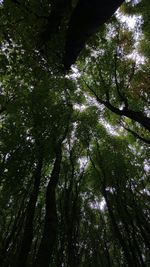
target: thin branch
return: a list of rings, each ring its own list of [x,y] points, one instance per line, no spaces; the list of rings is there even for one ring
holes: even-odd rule
[[[150,145],[150,140],[140,136],[140,135],[135,132],[129,128],[128,128],[123,125],[121,125],[124,129],[131,133],[135,138],[137,138],[142,141]]]
[[[110,96],[109,98],[109,88],[106,83],[104,78],[103,77],[101,69],[99,69],[99,74],[105,89],[106,94],[105,92],[106,96],[106,98],[109,103]]]
[[[126,108],[128,108],[128,101],[126,97],[121,93],[119,84],[117,74],[117,49],[116,47],[116,52],[114,56],[114,63],[115,69],[114,73],[115,77],[115,82],[118,95],[121,101],[123,101],[124,105],[125,103]]]
[[[130,72],[128,83],[126,87],[126,89],[127,91],[129,87],[132,80],[134,76],[136,67],[136,63],[134,62],[133,61],[132,67],[131,74]]]
[[[87,82],[82,78],[82,80],[90,91],[91,91],[96,98],[97,102],[101,103],[99,104],[104,104],[105,106],[105,101],[102,100],[102,98],[101,100],[97,94]]]

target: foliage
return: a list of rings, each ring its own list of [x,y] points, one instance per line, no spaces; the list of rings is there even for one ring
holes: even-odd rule
[[[66,7],[58,28],[54,19],[55,32],[49,23],[53,10],[59,12],[58,1],[12,1],[6,0],[1,2],[0,7],[1,18],[0,57],[1,74],[0,87],[1,91],[0,100],[0,222],[0,266],[20,267],[27,266],[66,266],[70,267],[105,266],[111,267],[126,266],[150,267],[150,228],[149,219],[150,215],[149,202],[150,198],[149,167],[150,122],[149,111],[149,76],[150,68],[149,53],[146,49],[149,39],[148,15],[149,1],[143,0],[136,4],[133,0],[124,5],[123,12],[142,17],[142,26],[133,30],[120,19],[120,15],[115,16],[104,25],[97,34],[91,37],[71,72],[65,75],[62,71],[62,59],[64,55],[65,40],[69,17],[77,1],[72,1],[71,9]]]

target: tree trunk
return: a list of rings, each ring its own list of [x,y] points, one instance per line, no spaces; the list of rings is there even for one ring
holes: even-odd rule
[[[46,196],[46,208],[45,221],[43,234],[40,246],[38,251],[36,260],[34,266],[43,267],[48,267],[50,263],[51,257],[55,243],[57,234],[57,220],[56,199],[56,191],[55,193],[56,188],[59,178],[60,169],[62,156],[62,151],[61,144],[63,143],[59,143],[56,150],[56,157],[54,165],[50,179],[47,187]]]
[[[46,196],[46,205],[45,220],[43,234],[42,238],[37,255],[37,256],[34,263],[33,264],[34,267],[47,267],[49,266],[52,259],[52,255],[57,235],[57,223],[58,225],[57,219],[56,198],[56,188],[59,180],[59,176],[61,167],[62,155],[62,144],[67,135],[69,127],[70,118],[71,116],[71,111],[69,114],[68,123],[63,135],[58,142],[56,146],[56,150],[55,151],[56,155],[54,164],[50,179],[47,187]]]
[[[110,203],[106,189],[104,182],[102,186],[103,194],[103,195],[105,199],[107,206],[109,214],[112,224],[112,226],[114,230],[114,232],[122,248],[127,261],[130,267],[131,266],[135,266],[135,265],[129,250],[128,251],[128,247],[124,239],[123,238],[117,223],[114,215],[113,209]]]
[[[33,236],[33,223],[35,211],[36,204],[39,191],[41,177],[41,173],[43,164],[43,158],[40,158],[37,165],[34,176],[34,187],[30,197],[29,202],[27,206],[26,216],[24,228],[24,231],[20,248],[19,256],[18,257],[17,262],[15,265],[15,267],[22,267],[26,266],[26,263],[29,252],[31,247]]]
[[[15,247],[16,243],[16,238],[20,233],[22,225],[23,225],[25,211],[24,213],[24,208],[25,196],[22,201],[15,219],[13,223],[13,225],[11,231],[8,228],[9,233],[6,238],[6,239],[2,241],[2,249],[0,251],[0,262],[3,267],[3,261],[4,262],[8,262],[9,260],[9,256],[12,252],[14,247]],[[6,263],[4,264],[5,265]]]

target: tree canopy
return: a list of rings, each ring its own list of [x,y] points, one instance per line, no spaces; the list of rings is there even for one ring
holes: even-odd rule
[[[150,154],[149,150],[150,140],[150,84],[149,80],[150,70],[150,29],[149,25],[150,5],[149,0],[136,0],[125,1],[112,17],[112,12],[100,27],[91,31],[88,37],[79,39],[78,33],[87,26],[87,16],[79,17],[77,35],[74,35],[74,26],[70,26],[79,6],[86,1],[66,0],[29,0],[5,0],[0,2],[0,92],[0,242],[0,267],[118,267],[122,266],[145,267],[150,267],[150,184],[149,180],[150,168]],[[70,42],[68,38],[72,38],[74,47],[77,53],[68,63],[69,68],[74,63],[70,70],[66,73],[64,69],[64,62]],[[123,1],[116,1],[115,10]],[[76,41],[82,45],[76,50]]]

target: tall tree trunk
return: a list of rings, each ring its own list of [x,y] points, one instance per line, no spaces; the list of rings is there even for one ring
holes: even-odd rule
[[[60,170],[62,155],[62,147],[61,149],[62,142],[61,142],[57,145],[56,152],[56,157],[54,165],[50,179],[47,187],[46,196],[46,208],[45,221],[43,234],[40,246],[38,251],[36,260],[34,266],[48,267],[50,262],[51,257],[55,243],[57,232],[57,220],[56,199],[56,192],[55,194],[57,184],[59,179]]]
[[[68,104],[69,107],[71,107],[71,110],[69,110],[68,118],[68,122],[64,132],[62,136],[58,141],[56,145],[55,154],[56,152],[55,160],[52,172],[49,181],[47,188],[46,195],[46,203],[45,220],[43,234],[37,255],[34,263],[33,264],[34,267],[49,267],[50,263],[52,259],[52,255],[57,235],[57,229],[58,221],[57,217],[56,200],[56,189],[59,179],[62,157],[62,144],[66,137],[68,132],[70,120],[72,112],[72,106]]]
[[[34,185],[33,190],[30,197],[29,202],[27,206],[26,217],[25,222],[23,235],[21,244],[20,249],[19,255],[15,267],[22,267],[26,266],[26,263],[29,252],[31,247],[33,236],[33,223],[35,211],[36,204],[38,196],[40,184],[42,168],[43,164],[43,157],[40,157],[38,161],[37,165],[33,179],[34,179]]]
[[[3,267],[3,261],[4,262],[8,262],[9,260],[9,255],[11,254],[12,250],[12,248],[14,248],[16,244],[16,236],[18,236],[20,234],[21,228],[23,224],[24,218],[24,213],[25,213],[24,209],[24,205],[26,194],[24,198],[23,196],[23,199],[20,205],[18,212],[14,221],[13,224],[11,231],[8,228],[9,233],[6,238],[6,239],[2,241],[2,249],[0,249],[0,262]],[[5,265],[6,263],[4,264]]]
[[[102,187],[103,195],[104,197],[106,202],[109,214],[114,232],[122,248],[126,259],[128,264],[130,265],[128,266],[135,266],[135,265],[130,252],[126,243],[125,240],[124,240],[117,223],[116,220],[113,210],[113,209],[109,200],[108,193],[107,193],[105,184],[104,181]]]
[[[34,265],[34,266],[39,267],[48,267],[50,264],[51,258],[55,244],[57,233],[57,223],[58,225],[57,219],[56,198],[56,189],[59,179],[60,170],[61,166],[62,154],[62,144],[67,135],[69,126],[70,116],[71,113],[69,113],[69,117],[68,124],[65,130],[63,135],[58,142],[56,146],[56,155],[54,164],[50,179],[47,187],[46,196],[46,206],[45,221],[43,234],[42,238]]]
[[[127,209],[127,207],[124,200],[121,196],[124,194],[118,190],[118,191],[115,198],[116,203],[116,207],[115,209],[118,213],[118,215],[122,223],[124,230],[126,238],[127,243],[131,253],[132,257],[134,260],[135,266],[145,266],[142,256],[142,252],[140,250],[139,245],[137,241],[137,237],[136,234],[138,231],[139,230],[135,227],[137,226],[133,224],[132,217],[129,213]],[[132,239],[131,237],[132,235]]]

